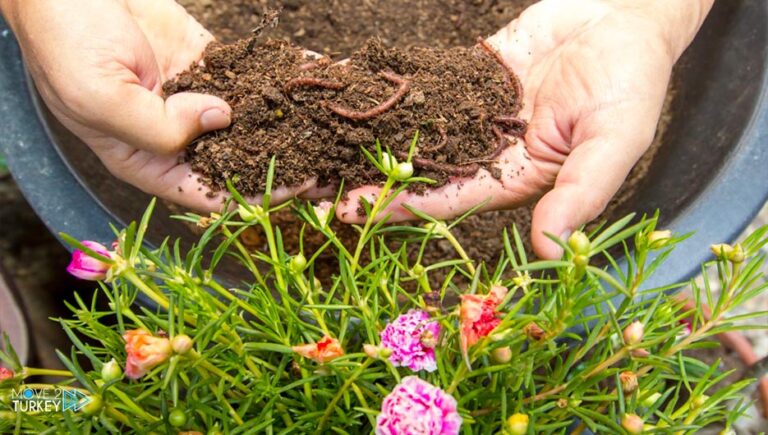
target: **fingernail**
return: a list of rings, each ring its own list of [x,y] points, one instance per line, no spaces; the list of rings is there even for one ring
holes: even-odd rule
[[[201,128],[205,131],[210,131],[224,128],[230,125],[231,121],[230,113],[220,108],[212,108],[205,111],[200,117]]]

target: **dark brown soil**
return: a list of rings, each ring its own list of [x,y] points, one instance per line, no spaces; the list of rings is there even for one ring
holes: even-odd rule
[[[331,0],[325,1],[303,0],[179,0],[185,7],[223,42],[232,42],[249,36],[251,30],[258,25],[265,9],[284,6],[279,26],[270,34],[312,50],[330,55],[337,59],[343,58],[359,48],[371,37],[380,37],[385,45],[404,48],[415,46],[426,46],[442,48],[473,45],[479,35],[486,36],[494,33],[513,19],[535,0]],[[471,257],[486,260],[496,259],[503,248],[499,236],[501,229],[516,224],[528,245],[532,205],[514,210],[487,213],[470,218],[456,228],[457,236]],[[601,218],[612,219],[631,211],[633,197],[643,180],[663,139],[663,134],[670,119],[669,108],[674,97],[674,79],[654,143],[630,174],[626,182]],[[430,258],[437,260],[455,255],[449,246],[443,246],[438,242],[428,252]],[[292,216],[281,217],[281,228],[289,229]]]
[[[376,138],[399,159],[406,159],[412,138],[420,133],[413,162],[417,175],[435,180],[440,187],[452,176],[472,176],[482,167],[490,167],[503,149],[514,144],[508,137],[523,135],[526,124],[515,117],[521,106],[520,82],[496,59],[494,49],[482,44],[469,48],[436,49],[432,48],[387,49],[378,38],[370,40],[343,65],[334,65],[330,57],[307,62],[302,49],[280,40],[269,40],[261,44],[252,39],[229,45],[213,45],[205,52],[204,63],[164,86],[166,94],[188,91],[219,95],[233,107],[233,125],[227,129],[205,135],[188,148],[187,158],[206,184],[216,190],[225,189],[227,179],[236,179],[235,185],[242,194],[253,195],[263,192],[271,157],[276,157],[275,185],[299,186],[311,178],[318,178],[318,186],[337,185],[344,179],[346,189],[376,183],[384,178],[360,150],[363,146],[374,154]]]
[[[223,43],[232,43],[249,35],[252,29],[258,26],[265,10],[283,7],[280,23],[273,36],[290,41],[300,46],[338,59],[347,57],[362,46],[365,41],[372,37],[380,37],[386,46],[405,48],[413,46],[426,46],[438,48],[448,48],[473,45],[478,36],[487,36],[495,32],[513,19],[528,5],[536,0],[249,0],[179,0],[183,5]]]

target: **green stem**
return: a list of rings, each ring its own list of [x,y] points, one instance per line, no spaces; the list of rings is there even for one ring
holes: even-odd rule
[[[349,376],[332,400],[327,407],[318,425],[316,433],[321,434],[327,421],[330,417],[332,413],[336,411],[336,405],[344,394],[356,380],[374,360],[372,359],[367,359],[356,371]]]
[[[282,269],[280,264],[280,260],[277,249],[273,230],[268,215],[259,221],[265,233],[268,243],[271,258],[275,265],[274,270],[275,275],[279,288],[287,292],[287,287],[282,273]]]
[[[366,244],[367,236],[377,216],[381,210],[382,205],[386,200],[389,193],[395,182],[390,176],[387,180],[381,190],[367,219],[363,229],[359,237],[359,240],[352,260],[351,271],[354,274],[359,266],[359,261],[363,250]]]
[[[62,370],[44,369],[24,367],[22,371],[23,375],[25,379],[32,376],[45,376],[64,377],[69,378],[74,377],[70,371]]]
[[[137,416],[151,422],[156,422],[160,420],[159,418],[154,416],[150,414],[145,411],[132,400],[125,393],[118,389],[113,386],[108,389],[109,392],[113,394],[128,408]]]
[[[133,269],[127,267],[121,275],[125,278],[140,290],[144,294],[161,307],[167,311],[169,308],[169,301],[164,295],[158,294],[152,289],[137,275]]]
[[[111,417],[125,425],[133,428],[130,419],[124,414],[120,412],[112,406],[107,405],[105,409],[106,414]]]
[[[471,275],[475,275],[476,270],[472,261],[460,243],[452,233],[445,227],[441,227],[438,233],[445,238],[449,242],[459,255],[461,259],[465,261],[467,268]]]

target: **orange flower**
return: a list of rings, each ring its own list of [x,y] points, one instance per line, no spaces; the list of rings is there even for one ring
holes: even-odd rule
[[[321,340],[316,343],[293,346],[292,350],[302,356],[313,360],[319,363],[326,363],[344,355],[345,353],[338,340],[325,335]]]
[[[172,353],[171,341],[167,338],[156,337],[146,330],[134,330],[126,331],[123,337],[126,342],[125,348],[128,355],[126,360],[125,375],[131,379],[137,379],[142,377],[150,370],[168,360]]]
[[[460,320],[460,335],[461,349],[464,356],[468,362],[468,349],[483,337],[489,335],[501,321],[496,314],[496,309],[508,292],[507,288],[500,286],[493,286],[489,294],[485,295],[461,295]]]

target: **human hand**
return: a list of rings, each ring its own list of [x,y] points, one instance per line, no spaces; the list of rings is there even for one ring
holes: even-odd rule
[[[31,75],[41,96],[56,118],[90,147],[113,174],[147,192],[194,209],[218,210],[221,206],[221,194],[211,195],[191,171],[189,165],[180,162],[180,155],[189,142],[204,132],[227,127],[230,123],[231,109],[223,100],[209,95],[182,93],[163,100],[162,84],[200,59],[205,48],[213,40],[213,36],[172,0],[1,0],[0,7],[18,39]],[[288,189],[283,189],[274,196],[288,196]]]
[[[455,217],[486,200],[484,210],[512,208],[540,198],[533,215],[532,242],[537,255],[543,258],[559,258],[563,251],[545,236],[545,232],[566,238],[570,232],[599,215],[619,188],[629,172],[652,142],[674,64],[693,38],[712,4],[712,0],[646,0],[642,1],[596,0],[544,0],[524,11],[520,17],[488,40],[520,78],[524,91],[522,118],[530,121],[525,139],[506,149],[497,161],[503,176],[497,181],[483,169],[471,179],[454,179],[449,184],[421,195],[405,193],[394,199],[383,215],[391,213],[390,220],[406,220],[414,217],[402,205],[406,204],[439,219]],[[337,208],[338,218],[352,223],[364,220],[357,212],[359,196],[371,201],[380,190],[372,185],[350,191],[349,199]]]

